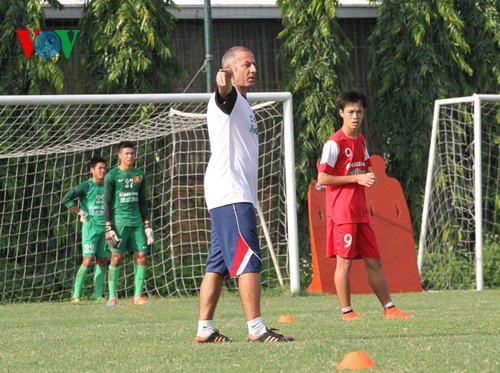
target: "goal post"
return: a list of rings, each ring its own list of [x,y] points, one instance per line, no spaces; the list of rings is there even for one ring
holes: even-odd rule
[[[475,278],[475,289],[482,290],[484,285],[483,258],[486,249],[495,252],[500,248],[498,244],[500,204],[499,173],[500,157],[500,95],[476,94],[472,96],[435,100],[424,200],[417,261],[420,274],[425,288],[442,289],[472,287],[471,280]]]
[[[198,292],[210,243],[210,222],[204,199],[203,180],[210,153],[205,111],[211,94],[133,94],[103,95],[17,96],[0,96],[0,201],[2,213],[0,220],[0,302],[21,301],[60,300],[70,297],[75,273],[81,263],[81,227],[78,219],[59,203],[65,193],[88,178],[87,161],[94,155],[104,156],[110,169],[117,164],[116,148],[119,141],[128,140],[136,144],[137,157],[136,166],[145,170],[152,223],[156,241],[150,251],[145,289],[150,295],[193,294]],[[259,208],[257,219],[263,257],[262,283],[264,287],[289,286],[292,292],[300,291],[292,100],[292,95],[287,92],[248,93],[248,99],[254,110],[259,127],[260,152],[259,161]],[[118,288],[119,295],[125,297],[133,292],[133,261],[130,257],[125,261]],[[91,293],[92,265],[84,290],[84,296]],[[235,281],[226,281],[226,286],[235,290]]]

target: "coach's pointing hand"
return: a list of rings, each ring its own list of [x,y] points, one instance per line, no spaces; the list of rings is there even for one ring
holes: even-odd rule
[[[232,89],[232,81],[233,73],[232,69],[228,67],[229,68],[225,68],[219,69],[219,70],[216,76],[216,80],[218,92],[220,96],[224,99],[228,96]]]

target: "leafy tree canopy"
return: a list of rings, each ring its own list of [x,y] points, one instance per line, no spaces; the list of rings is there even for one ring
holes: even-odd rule
[[[63,87],[63,73],[56,63],[58,58],[46,59],[34,54],[28,59],[25,55],[15,30],[22,29],[33,30],[37,29],[44,30],[44,21],[42,15],[42,6],[39,0],[2,0],[0,4],[0,54],[0,94],[8,95],[45,94],[53,94],[62,93]],[[62,5],[56,0],[46,0],[49,5],[57,9],[62,9]]]
[[[388,159],[388,171],[401,182],[412,213],[414,227],[419,228],[422,198],[425,182],[434,100],[442,98],[466,96],[475,93],[498,93],[499,79],[499,15],[498,0],[473,1],[467,0],[448,0],[414,1],[384,0],[379,7],[379,16],[374,30],[369,39],[369,48],[371,64],[370,80],[376,94],[374,98],[374,123],[384,142],[385,153]]]
[[[167,9],[176,9],[174,2],[170,0],[93,0],[86,3],[79,26],[81,30],[83,65],[88,76],[87,89],[91,93],[138,93],[169,92],[173,77],[184,73],[178,62],[173,56],[172,37],[175,25],[175,18]]]

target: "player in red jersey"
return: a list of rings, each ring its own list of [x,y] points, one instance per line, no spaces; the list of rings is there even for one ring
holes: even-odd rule
[[[343,121],[341,129],[334,133],[324,145],[321,159],[318,166],[318,183],[326,187],[327,221],[327,257],[337,257],[337,262],[334,279],[343,320],[356,320],[362,317],[352,310],[349,275],[353,260],[363,259],[369,283],[384,308],[385,319],[404,318],[412,317],[396,307],[392,301],[381,266],[381,259],[374,232],[370,224],[366,207],[365,188],[369,188],[377,183],[377,178],[370,168],[371,164],[364,137],[359,131],[367,104],[366,96],[358,91],[342,92],[337,98],[336,103]]]

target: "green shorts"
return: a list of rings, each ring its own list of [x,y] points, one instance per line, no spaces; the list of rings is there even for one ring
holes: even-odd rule
[[[121,240],[117,248],[111,248],[112,252],[121,254],[139,252],[148,252],[147,238],[143,226],[140,226],[116,226],[116,232]]]
[[[93,224],[89,221],[82,225],[82,256],[85,257],[111,258],[111,253],[106,243],[105,232],[101,226],[99,229],[97,229],[91,225]]]

